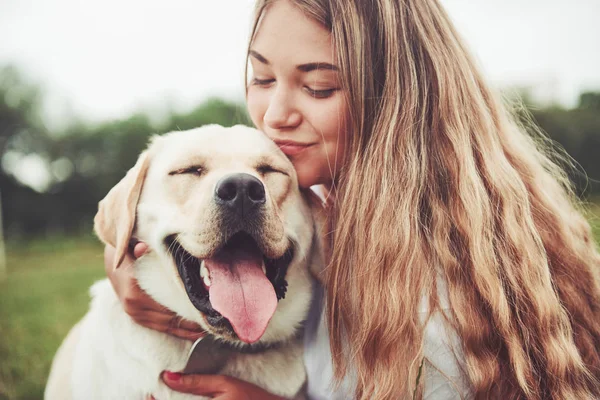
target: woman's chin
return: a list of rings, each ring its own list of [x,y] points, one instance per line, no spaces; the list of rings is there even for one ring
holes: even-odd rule
[[[298,181],[300,188],[305,189],[309,188],[316,185],[323,185],[327,187],[331,186],[332,181],[331,177],[325,178],[317,172],[313,170],[307,173],[303,173],[303,171],[297,171]]]
[[[304,180],[299,180],[299,187],[302,189],[307,189],[315,185],[320,185],[321,183],[313,181],[315,180],[313,179],[309,179],[311,180],[302,181]]]
[[[299,187],[303,189],[309,188],[312,186],[322,184],[322,179],[319,179],[318,175],[314,171],[310,171],[309,167],[308,171],[297,167],[296,169],[298,180]]]

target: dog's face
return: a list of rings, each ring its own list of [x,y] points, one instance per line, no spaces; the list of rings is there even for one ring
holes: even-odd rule
[[[246,343],[280,341],[292,336],[305,316],[310,301],[311,287],[309,264],[322,262],[321,247],[315,237],[314,203],[307,202],[300,192],[292,164],[267,137],[254,129],[240,126],[228,128],[213,125],[184,132],[174,132],[154,139],[136,165],[102,202],[96,221],[96,229],[101,239],[117,247],[117,265],[121,260],[133,230],[136,237],[148,243],[152,251],[136,262],[136,274],[142,288],[158,301],[183,317],[197,322],[207,331],[228,341],[241,341]]]

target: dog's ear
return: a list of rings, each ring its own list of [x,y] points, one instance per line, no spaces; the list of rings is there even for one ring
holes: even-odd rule
[[[109,192],[104,199],[99,202],[99,209],[94,220],[94,228],[97,235],[104,243],[112,246],[116,248],[113,268],[118,268],[127,253],[135,222],[136,209],[142,189],[143,184],[149,164],[149,153],[146,151],[141,154],[136,163],[127,173],[125,177],[115,186]]]
[[[330,251],[331,233],[328,228],[328,220],[326,214],[325,204],[319,196],[309,189],[305,191],[305,197],[307,200],[312,214],[314,225],[314,233],[312,242],[311,257],[309,267],[311,273],[318,281],[324,284],[325,276],[325,268],[330,256]]]

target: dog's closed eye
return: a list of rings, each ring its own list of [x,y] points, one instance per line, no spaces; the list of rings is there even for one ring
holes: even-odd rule
[[[191,166],[182,168],[169,172],[169,175],[173,175],[190,174],[199,176],[203,173],[205,169],[204,170],[203,166],[198,165],[195,165]]]
[[[264,175],[270,173],[280,173],[289,176],[287,173],[281,170],[275,168],[269,164],[259,164],[256,168],[257,172],[258,172],[262,175]]]

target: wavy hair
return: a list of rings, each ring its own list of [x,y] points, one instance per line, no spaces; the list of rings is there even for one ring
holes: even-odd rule
[[[339,381],[350,369],[356,376],[356,399],[394,399],[422,393],[423,382],[417,379],[423,358],[423,325],[418,312],[423,295],[430,299],[430,313],[440,309],[435,277],[440,274],[447,283],[450,312],[446,322],[458,333],[466,374],[476,399],[571,399],[600,398],[600,258],[588,224],[581,212],[562,166],[569,163],[537,130],[525,128],[483,78],[438,0],[288,0],[331,31],[350,112],[349,156],[337,181],[337,201],[331,216],[333,230],[331,259],[326,272],[326,309],[335,373]],[[258,0],[252,38],[259,21],[271,1]]]

